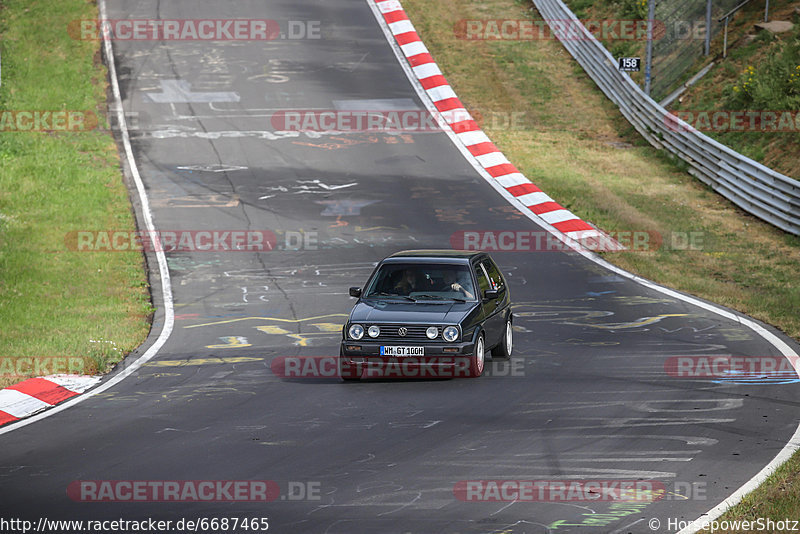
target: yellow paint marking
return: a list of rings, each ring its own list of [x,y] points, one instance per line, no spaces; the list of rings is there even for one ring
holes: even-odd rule
[[[312,325],[321,330],[320,332],[302,333],[290,333],[289,331],[278,326],[272,325],[257,326],[255,328],[267,334],[274,335],[284,335],[295,340],[294,345],[305,347],[309,346],[311,336],[329,336],[338,334],[341,328],[341,324],[331,323],[315,323]]]
[[[272,325],[266,325],[264,326],[260,326],[254,327],[257,329],[267,334],[280,335],[285,334],[289,334],[290,332],[278,326]]]
[[[745,331],[734,328],[720,328],[719,330],[723,337],[728,341],[747,341],[753,338]]]
[[[192,328],[218,325],[223,324],[229,324],[242,321],[256,320],[263,321],[271,321],[291,323],[296,323],[333,317],[348,317],[348,314],[338,313],[298,319],[289,319],[273,317],[246,317],[219,321],[194,325],[185,326],[184,328]]]
[[[207,365],[256,362],[263,361],[265,360],[262,358],[248,357],[227,357],[223,358],[200,358],[189,360],[162,360],[146,363],[145,366],[162,367],[179,367],[184,366]]]
[[[335,323],[314,323],[311,325],[317,327],[320,331],[325,332],[332,332],[337,333],[341,331],[343,325]]]
[[[225,343],[221,344],[209,345],[205,348],[213,349],[236,348],[248,347],[253,345],[248,343],[246,338],[239,336],[226,336],[221,338]]]
[[[625,305],[645,305],[666,303],[667,304],[674,303],[675,299],[663,298],[658,298],[636,295],[624,295],[622,296],[615,296],[611,299],[621,302]]]
[[[298,340],[293,344],[303,347],[309,346],[308,345],[309,339],[304,336],[305,335],[299,334],[288,334],[288,337]]]

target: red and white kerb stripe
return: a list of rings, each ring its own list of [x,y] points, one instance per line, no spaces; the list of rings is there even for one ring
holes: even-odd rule
[[[400,2],[396,0],[374,0],[376,5],[422,86],[454,133],[484,169],[512,195],[535,214],[558,230],[572,238],[579,239],[603,235],[602,233],[564,208],[526,178],[501,152],[491,141],[469,114],[443,75],[412,25]]]
[[[0,426],[34,414],[82,393],[96,384],[100,381],[100,377],[72,375],[51,375],[51,376],[32,378],[0,390]]]

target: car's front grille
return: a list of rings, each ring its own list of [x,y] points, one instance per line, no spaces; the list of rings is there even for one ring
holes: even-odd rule
[[[438,341],[443,342],[441,335],[444,326],[427,324],[423,325],[395,324],[385,324],[375,323],[380,329],[380,335],[376,338],[371,338],[365,334],[364,339],[386,340],[397,341],[420,341],[433,342]],[[439,330],[437,338],[432,340],[427,337],[426,330],[431,326],[436,326]],[[406,335],[402,336],[399,332],[401,328],[406,328]],[[365,329],[372,325],[372,323],[364,323]]]

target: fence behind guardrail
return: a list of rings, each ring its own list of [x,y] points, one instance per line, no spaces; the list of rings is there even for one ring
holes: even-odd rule
[[[688,70],[704,55],[706,31],[706,18],[707,0],[672,0],[656,2],[654,19],[660,31],[653,42],[653,55],[651,96],[658,101],[662,100],[682,79]],[[742,0],[714,0],[711,4],[711,37],[715,36],[725,27],[717,20]],[[646,3],[639,9],[642,20],[647,18]]]
[[[792,234],[800,235],[800,182],[766,167],[742,155],[699,132],[667,111],[643,92],[628,75],[618,70],[616,60],[594,36],[584,28],[562,0],[532,0],[546,22],[570,20],[583,31],[585,39],[561,39],[562,44],[586,71],[607,97],[615,103],[626,118],[654,147],[666,149],[688,163],[691,174],[744,210]]]

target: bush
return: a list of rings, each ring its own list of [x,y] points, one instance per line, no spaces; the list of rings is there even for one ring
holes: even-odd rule
[[[647,19],[648,11],[648,0],[623,0],[621,8],[621,13],[623,17],[628,17],[636,19]]]
[[[755,67],[751,65],[745,68],[735,83],[726,90],[726,103],[734,109],[781,110],[800,110],[800,28],[798,28],[787,42],[775,41],[770,48],[771,53]]]

